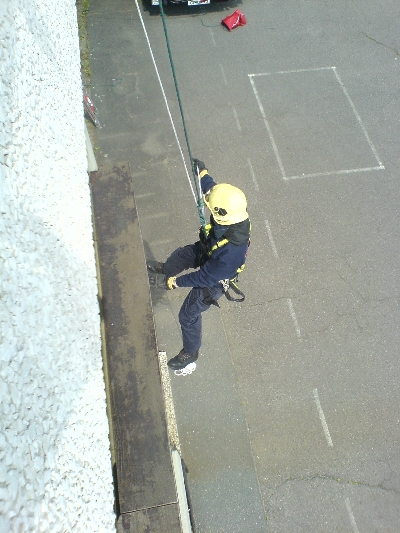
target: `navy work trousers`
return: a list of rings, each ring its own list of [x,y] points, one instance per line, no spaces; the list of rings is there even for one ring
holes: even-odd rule
[[[208,310],[214,300],[216,303],[223,294],[222,284],[218,283],[217,285],[205,288],[193,287],[185,299],[179,313],[179,320],[181,328],[183,343],[183,347],[186,353],[193,353],[199,350],[202,342],[202,312]],[[176,249],[164,263],[164,272],[167,277],[176,276],[185,270],[198,268],[201,251],[200,243],[197,243]]]

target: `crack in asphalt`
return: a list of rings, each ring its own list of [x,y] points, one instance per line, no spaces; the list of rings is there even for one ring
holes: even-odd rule
[[[375,43],[384,47],[392,51],[398,56],[400,57],[400,55],[399,51],[395,48],[389,46],[375,39],[364,32],[360,31],[361,35],[362,34]]]
[[[289,483],[292,482],[302,481],[311,482],[315,480],[330,481],[335,482],[338,484],[343,485],[347,484],[348,485],[359,486],[374,489],[378,489],[382,490],[386,492],[394,493],[400,496],[400,491],[396,489],[392,488],[388,488],[384,486],[385,481],[383,481],[379,484],[372,484],[361,481],[341,479],[334,476],[317,474],[312,476],[289,477],[280,484],[276,486],[272,493],[268,498],[269,501],[273,498],[280,488]]]

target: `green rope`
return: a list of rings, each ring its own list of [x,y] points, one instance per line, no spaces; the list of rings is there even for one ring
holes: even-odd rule
[[[200,192],[197,174],[194,168],[192,155],[187,130],[184,115],[176,74],[171,52],[163,7],[163,0],[159,0],[160,12],[163,24],[169,58],[174,81],[182,121],[186,143],[191,165],[192,171],[197,197],[197,206],[200,222],[204,232],[205,232],[205,228],[206,222],[204,214],[204,203]]]

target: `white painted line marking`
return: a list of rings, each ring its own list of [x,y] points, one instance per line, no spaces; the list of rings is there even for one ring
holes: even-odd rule
[[[262,116],[273,148],[274,153],[278,163],[283,178],[285,178],[286,174],[279,154],[270,126],[266,117],[266,115],[260,98],[254,82],[252,77],[250,75],[250,81]]]
[[[346,169],[342,170],[325,172],[312,174],[304,174],[296,176],[284,177],[285,180],[290,180],[306,178],[321,177],[333,175],[338,175],[354,173],[365,172],[383,169],[386,169],[383,165],[375,167],[371,167],[352,169]]]
[[[281,74],[296,73],[314,71],[328,70],[337,67],[317,67],[319,68],[299,69],[285,71],[281,71],[264,73],[258,73],[248,74],[249,77],[255,77],[271,75],[276,74]]]
[[[324,431],[328,444],[328,446],[333,446],[332,440],[329,431],[327,424],[320,402],[318,394],[318,390],[315,388],[313,392],[314,398],[317,408],[318,412]]]
[[[353,533],[359,533],[355,520],[351,507],[349,498],[346,498],[345,501],[346,507],[349,515],[350,521],[353,531]]]
[[[294,324],[296,332],[297,338],[298,336],[299,341],[302,341],[302,337],[300,329],[298,323],[297,318],[295,313],[293,304],[291,298],[287,299],[287,303],[289,308],[290,314]]]
[[[237,128],[240,133],[242,130],[238,116],[237,112],[234,106],[232,106],[234,116],[236,123]]]
[[[372,142],[369,137],[364,125],[348,93],[346,88],[343,83],[336,70],[336,67],[331,67],[345,95],[353,111],[362,130],[371,149],[374,154],[379,166],[383,168],[383,163],[382,163]]]
[[[276,259],[278,258],[278,254],[277,251],[273,238],[272,233],[268,220],[265,220],[265,224],[269,240],[271,248],[273,255]]]
[[[248,163],[249,167],[253,182],[254,182],[255,190],[257,191],[259,190],[259,186],[257,181],[255,175],[251,162],[251,161],[248,157]]]
[[[169,106],[165,91],[163,86],[159,72],[152,49],[142,15],[139,7],[138,0],[135,0],[135,2],[141,23],[145,36],[153,63],[159,83],[166,107],[170,120],[174,134],[181,156],[185,171],[192,193],[195,203],[197,204],[196,194],[195,193],[186,163],[181,145],[179,139],[172,116]]]
[[[211,28],[209,28],[209,31],[211,38],[212,43],[214,47],[216,47],[216,43],[214,37],[213,32]]]
[[[221,64],[219,64],[219,65],[221,72],[222,78],[225,86],[229,85],[228,84],[224,69],[223,65]]]

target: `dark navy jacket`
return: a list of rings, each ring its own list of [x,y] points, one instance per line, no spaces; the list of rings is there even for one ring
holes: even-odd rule
[[[200,269],[195,272],[177,277],[176,282],[179,287],[198,287],[203,288],[216,286],[220,280],[230,279],[234,277],[238,269],[244,264],[248,248],[250,233],[250,222],[248,219],[242,222],[228,226],[217,225],[213,220],[211,215],[210,221],[220,234],[217,239],[213,230],[210,233],[210,247],[214,246],[216,242],[224,238],[230,240],[227,244],[215,250],[210,257]],[[201,185],[203,194],[207,193],[216,184],[211,176],[207,174],[201,178]],[[223,235],[219,232],[225,229]]]

